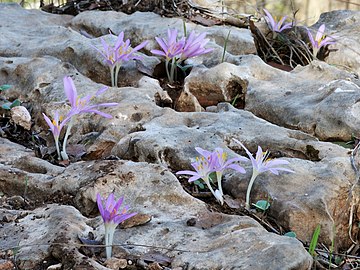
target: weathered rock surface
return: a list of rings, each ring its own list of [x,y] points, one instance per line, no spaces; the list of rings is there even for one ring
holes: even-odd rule
[[[260,269],[272,261],[274,269],[281,263],[287,269],[308,269],[311,264],[311,258],[296,239],[268,233],[253,220],[247,217],[232,216],[210,212],[205,205],[185,192],[175,176],[162,166],[143,163],[116,161],[90,161],[68,167],[62,175],[55,178],[52,187],[42,191],[48,194],[59,189],[68,189],[67,193],[76,193],[76,206],[87,215],[94,211],[96,193],[107,194],[113,192],[118,196],[126,193],[126,203],[131,205],[135,212],[152,215],[152,220],[144,225],[123,230],[115,235],[115,244],[127,243],[135,245],[129,252],[135,255],[146,253],[149,248],[137,247],[135,244],[175,249],[166,255],[175,258],[172,267],[188,265],[193,269],[219,269],[229,266],[247,269]],[[34,211],[18,211],[2,210],[2,215],[20,215],[15,226],[14,220],[5,224],[6,235],[2,236],[2,242],[7,244],[1,246],[5,249],[20,245],[20,250],[17,256],[22,268],[31,268],[40,263],[50,254],[68,268],[75,267],[85,257],[77,250],[78,236],[85,237],[92,231],[100,241],[103,234],[103,226],[99,217],[93,220],[86,219],[74,207],[50,205],[45,208],[40,208]],[[268,250],[269,256],[263,256],[264,260],[256,259],[258,249]],[[84,261],[95,269],[103,269],[100,265],[89,259]],[[186,226],[188,219],[196,219],[194,226]],[[80,188],[72,182],[79,179],[83,186]],[[240,252],[246,254],[242,259],[237,256]],[[97,178],[90,182],[83,179]],[[99,170],[104,174],[99,177]],[[246,241],[247,245],[239,244]],[[78,176],[81,169],[81,177]]]
[[[337,51],[330,53],[327,62],[348,70],[355,73],[360,74],[360,56],[359,52],[360,42],[360,38],[358,34],[360,27],[360,15],[358,11],[344,10],[338,10],[321,14],[319,21],[310,28],[312,28],[317,30],[321,24],[326,24],[326,34],[336,37],[337,42],[329,47]]]
[[[186,79],[185,90],[179,101],[183,108],[199,108],[212,105],[217,101],[231,101],[236,95],[244,99],[245,109],[260,117],[278,125],[301,130],[313,135],[322,140],[350,140],[353,132],[356,136],[360,135],[360,113],[358,101],[360,97],[360,81],[355,75],[338,69],[323,62],[315,61],[305,67],[298,67],[292,72],[286,72],[267,66],[258,56],[243,56],[239,61],[238,65],[223,63],[210,69],[204,68],[195,69]],[[186,95],[187,100],[182,99]],[[198,75],[202,74],[201,80]],[[209,99],[204,98],[209,95]]]
[[[172,258],[171,267],[187,267],[191,269],[226,269],[234,267],[244,269],[310,269],[311,258],[298,240],[269,233],[251,218],[208,211],[206,204],[186,193],[174,175],[175,171],[189,168],[197,146],[210,150],[222,146],[232,156],[245,153],[231,138],[241,140],[253,153],[258,145],[289,161],[294,174],[282,173],[276,177],[268,173],[260,175],[251,194],[251,202],[268,197],[272,200],[269,214],[285,229],[294,231],[302,242],[309,242],[317,223],[322,225],[320,241],[328,245],[331,241],[336,227],[335,242],[338,248],[347,248],[350,243],[348,225],[350,210],[359,200],[359,194],[354,190],[352,202],[347,199],[356,177],[350,163],[348,150],[337,145],[317,140],[336,139],[346,140],[359,132],[359,112],[358,104],[360,83],[355,75],[317,61],[306,67],[299,67],[289,74],[266,66],[257,56],[239,56],[255,52],[253,41],[248,30],[232,30],[233,37],[228,44],[228,52],[233,64],[225,63],[218,65],[228,29],[218,26],[207,28],[187,23],[187,30],[207,31],[215,49],[214,54],[193,60],[208,67],[195,67],[186,81],[185,92],[195,112],[185,113],[160,107],[158,97],[167,96],[156,80],[142,75],[133,61],[121,70],[122,83],[130,87],[109,88],[96,102],[118,102],[119,106],[103,109],[115,117],[110,120],[87,114],[79,116],[69,141],[70,145],[85,144],[87,161],[72,163],[66,168],[57,166],[35,156],[34,152],[0,137],[0,190],[3,195],[1,212],[2,218],[0,246],[8,249],[15,245],[22,246],[17,258],[21,269],[34,267],[50,256],[66,269],[77,266],[89,269],[106,269],[102,265],[80,252],[75,244],[80,244],[78,237],[92,232],[97,240],[103,240],[103,225],[96,209],[95,198],[98,192],[105,196],[114,191],[116,197],[125,195],[126,203],[146,218],[143,225],[116,230],[115,243],[142,244],[158,247],[160,252]],[[46,138],[50,147],[53,141],[41,113],[53,114],[54,109],[67,110],[62,80],[66,74],[72,77],[80,95],[94,93],[109,82],[108,69],[91,46],[99,44],[99,36],[108,34],[108,28],[117,33],[123,30],[135,45],[146,39],[152,40],[145,50],[155,48],[154,36],[165,35],[163,25],[182,29],[182,20],[162,18],[150,13],[137,13],[130,15],[112,12],[85,12],[76,17],[51,15],[38,11],[26,11],[13,4],[0,4],[0,16],[7,16],[0,24],[0,80],[13,85],[13,89],[4,94],[7,99],[20,98],[31,113],[33,121],[32,130],[39,136]],[[250,168],[248,164],[244,164],[248,171],[246,175],[230,172],[225,173],[224,190],[243,205]],[[149,247],[136,246],[124,250],[114,249],[114,253],[139,256],[151,251]],[[152,75],[159,60],[154,56],[144,56],[148,75]],[[239,110],[221,101],[229,101],[238,95],[243,101],[245,110]],[[92,39],[84,36],[86,32],[97,37]],[[68,246],[54,244],[63,240]],[[212,108],[203,113],[201,106]],[[356,208],[353,216],[360,216]]]

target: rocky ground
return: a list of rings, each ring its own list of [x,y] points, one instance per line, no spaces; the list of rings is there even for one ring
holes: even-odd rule
[[[207,27],[189,22],[185,24],[188,31],[207,32],[213,52],[193,60],[195,66],[185,79],[183,90],[169,98],[159,58],[151,55],[150,50],[156,47],[155,36],[164,36],[167,28],[183,29],[182,18],[165,18],[152,12],[128,14],[112,11],[87,11],[75,16],[50,14],[36,10],[26,10],[15,4],[0,4],[0,84],[11,84],[12,89],[1,94],[8,100],[19,98],[31,115],[31,131],[11,122],[5,112],[1,122],[0,155],[0,256],[0,269],[49,269],[298,269],[310,269],[314,261],[306,250],[317,224],[321,225],[320,243],[323,250],[334,242],[336,252],[340,253],[357,246],[360,215],[358,207],[360,196],[357,184],[357,154],[333,141],[347,142],[360,135],[360,82],[358,76],[360,72],[360,38],[357,34],[360,24],[360,12],[340,11],[323,14],[314,29],[325,23],[330,33],[340,37],[326,61],[314,61],[306,66],[298,66],[290,72],[271,67],[256,55],[255,43],[250,30],[223,25]],[[63,84],[63,76],[72,76],[79,94],[94,93],[104,85],[111,85],[108,69],[93,46],[100,46],[100,36],[108,36],[109,30],[116,34],[124,31],[134,45],[149,39],[141,62],[129,62],[120,70],[119,87],[112,87],[96,100],[100,102],[119,102],[118,106],[105,109],[114,118],[106,119],[97,115],[85,114],[80,116],[69,140],[69,147],[74,149],[71,163],[66,167],[56,164],[52,154],[54,142],[41,113],[51,115],[54,108],[64,109],[66,105]],[[248,213],[243,209],[247,184],[250,178],[250,166],[246,167],[248,174],[242,174],[232,171],[225,174],[224,189],[230,205],[221,207],[205,192],[198,192],[182,178],[175,175],[176,171],[190,169],[191,160],[196,156],[195,146],[211,150],[221,146],[233,156],[246,153],[231,138],[239,140],[255,153],[258,145],[273,152],[273,158],[283,157],[295,173],[262,174],[255,183],[251,196],[252,202],[271,197],[271,206],[265,216]],[[125,195],[125,201],[139,215],[117,229],[115,235],[114,261],[105,263],[104,248],[81,246],[90,243],[103,244],[104,227],[96,205],[96,193],[106,195],[112,192],[118,197]],[[230,28],[232,32],[226,48],[225,62],[221,63],[223,47]],[[296,232],[297,239],[281,235],[289,231]],[[239,99],[236,108],[230,104],[237,95]]]

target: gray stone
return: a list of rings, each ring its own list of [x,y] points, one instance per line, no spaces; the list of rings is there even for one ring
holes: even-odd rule
[[[336,51],[330,53],[328,59],[325,60],[330,64],[358,74],[360,74],[360,56],[359,52],[360,42],[360,36],[357,34],[360,28],[360,14],[358,11],[344,10],[335,10],[330,12],[322,13],[318,21],[311,28],[316,32],[322,23],[326,25],[326,34],[332,36],[336,37],[337,42],[328,48],[336,50]]]
[[[352,74],[338,69],[323,62],[315,61],[305,67],[298,67],[292,72],[286,72],[267,66],[258,56],[243,56],[236,66],[229,63],[224,63],[209,69],[203,68],[194,69],[186,80],[184,92],[180,98],[181,108],[193,109],[195,111],[201,111],[200,105],[206,106],[213,105],[218,101],[229,101],[238,94],[240,99],[244,99],[245,109],[264,119],[278,125],[301,130],[313,135],[322,140],[350,140],[353,133],[360,134],[360,130],[358,102],[360,91],[360,81]]]

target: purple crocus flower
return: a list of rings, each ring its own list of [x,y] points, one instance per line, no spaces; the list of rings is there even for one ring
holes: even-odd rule
[[[54,118],[51,122],[50,118],[47,115],[43,113],[44,118],[50,129],[53,135],[57,152],[58,156],[59,160],[60,158],[59,138],[62,129],[64,126],[70,119],[69,117],[66,117],[64,120],[62,116],[59,116],[59,115],[58,111],[55,111]]]
[[[128,213],[129,207],[125,206],[121,211],[120,208],[125,197],[121,197],[117,202],[114,198],[114,194],[112,192],[106,200],[106,202],[102,199],[100,194],[97,194],[97,202],[98,208],[104,222],[105,228],[105,237],[106,253],[107,259],[111,258],[113,238],[116,227],[122,222],[136,215],[138,213]]]
[[[216,172],[218,188],[219,188],[216,198],[221,202],[219,203],[223,204],[222,178],[223,172],[227,169],[233,169],[241,173],[245,173],[245,169],[238,164],[236,163],[239,161],[248,161],[248,159],[244,157],[239,157],[228,159],[227,158],[227,153],[221,148],[216,148],[214,152],[211,152],[203,149],[197,146],[196,151],[206,158],[212,157],[213,160],[214,158],[213,167],[213,171]]]
[[[288,161],[279,159],[273,160],[268,159],[269,154],[267,150],[265,153],[259,145],[257,151],[255,159],[250,151],[239,141],[235,139],[232,139],[237,143],[245,150],[252,164],[253,170],[252,176],[248,185],[246,197],[246,209],[250,210],[250,193],[254,182],[257,176],[262,173],[268,171],[278,176],[279,171],[284,171],[294,173],[292,170],[282,167],[282,165],[286,165],[290,163]]]
[[[201,179],[203,180],[213,195],[217,198],[218,198],[218,194],[214,191],[210,183],[210,181],[209,177],[210,173],[214,172],[214,164],[216,160],[215,159],[214,155],[211,155],[206,158],[204,156],[200,157],[197,157],[195,162],[191,163],[192,167],[196,170],[194,171],[186,170],[180,171],[179,171],[175,174],[180,174],[191,175],[191,176],[188,181],[191,182]]]
[[[140,60],[141,58],[135,53],[137,52],[148,44],[148,40],[143,42],[132,49],[129,38],[124,42],[124,32],[121,32],[118,36],[114,46],[108,44],[101,38],[100,38],[102,45],[102,51],[96,47],[94,47],[104,58],[106,63],[109,65],[111,74],[111,82],[113,87],[117,85],[117,81],[119,70],[121,66],[124,61],[126,62],[130,60]]]
[[[106,107],[117,106],[119,103],[103,103],[92,105],[90,105],[90,102],[93,98],[98,96],[105,92],[109,87],[104,87],[99,90],[93,95],[88,95],[82,98],[78,96],[76,88],[73,81],[71,77],[66,76],[64,79],[64,87],[65,93],[69,101],[71,106],[71,110],[70,114],[73,116],[83,113],[95,113],[100,115],[106,118],[111,118],[113,117],[109,114],[99,111],[98,108],[102,107]]]
[[[67,97],[71,105],[71,109],[67,116],[67,119],[70,119],[64,138],[63,145],[63,150],[61,153],[63,160],[68,160],[69,158],[66,152],[66,148],[67,140],[69,135],[76,115],[83,113],[93,113],[97,114],[106,118],[111,118],[113,117],[109,114],[99,111],[98,108],[102,107],[106,107],[117,106],[119,103],[103,103],[92,105],[90,105],[90,102],[93,98],[98,96],[105,92],[109,87],[104,87],[99,90],[93,95],[88,95],[82,98],[78,96],[76,88],[73,81],[71,77],[65,76],[63,82],[64,80],[64,90]]]
[[[265,19],[267,22],[270,29],[271,30],[276,33],[279,33],[286,29],[292,28],[293,24],[292,23],[288,23],[284,24],[285,19],[286,21],[287,16],[282,17],[279,22],[276,22],[275,20],[268,10],[264,9],[263,9],[265,13],[266,14]]]
[[[205,39],[206,33],[203,33],[197,36],[193,30],[187,38],[183,37],[178,42],[177,37],[178,32],[177,29],[168,30],[168,37],[167,39],[155,37],[156,40],[162,50],[151,50],[152,53],[156,55],[165,56],[166,62],[165,61],[167,75],[170,83],[174,82],[174,75],[175,69],[179,62],[181,62],[189,58],[197,56],[203,54],[207,53],[213,50],[204,48],[209,40]],[[171,69],[169,72],[169,64],[171,60]]]
[[[167,61],[168,61],[174,58],[179,58],[179,57],[182,52],[183,48],[185,44],[185,38],[183,38],[178,41],[177,40],[177,36],[178,32],[177,29],[171,29],[173,30],[168,29],[168,37],[167,39],[155,37],[156,40],[162,50],[151,50],[151,53],[162,56],[166,57]]]
[[[321,47],[323,47],[327,45],[333,44],[336,42],[335,37],[327,36],[325,34],[325,24],[322,24],[319,28],[314,39],[309,29],[307,29],[308,36],[312,46],[313,50],[313,55],[315,59],[317,55],[317,54]]]
[[[193,30],[186,39],[185,44],[182,51],[180,59],[182,59],[180,61],[194,57],[211,52],[212,50],[213,52],[213,48],[204,48],[204,47],[209,41],[209,39],[205,39],[207,33],[202,33],[198,35],[197,36]]]

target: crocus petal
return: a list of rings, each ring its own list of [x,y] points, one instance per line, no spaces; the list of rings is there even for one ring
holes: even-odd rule
[[[193,182],[201,178],[199,175],[195,175],[191,177],[188,179],[188,182]]]
[[[114,206],[114,208],[116,211],[116,213],[122,204],[124,199],[124,197],[121,197],[116,203]]]
[[[114,48],[118,48],[124,41],[123,42],[124,37],[124,33],[123,31],[121,32],[120,33],[117,38],[117,40],[115,44]]]
[[[231,164],[226,167],[229,168],[230,168],[235,170],[241,173],[246,173],[245,169],[239,165],[237,164]]]
[[[273,159],[271,160],[270,160],[266,162],[267,166],[272,167],[280,165],[285,165],[289,164],[289,162],[285,160],[279,159]]]
[[[136,215],[138,213],[130,213],[126,214],[116,215],[113,220],[113,221],[115,224],[119,224],[125,220],[130,218]]]
[[[71,77],[67,76],[65,76],[63,80],[64,84],[64,90],[67,97],[71,105],[71,106],[75,106],[76,104],[77,95],[77,91],[73,81]]]
[[[160,55],[166,57],[166,54],[162,51],[154,49],[154,50],[149,51],[153,54],[158,55]]]
[[[104,87],[103,87],[97,91],[95,95],[98,96],[102,94],[110,88],[106,86]]]
[[[268,20],[269,26],[271,29],[271,30],[275,31],[275,26],[276,24],[274,19],[270,13],[265,9],[262,10],[264,11],[266,15],[265,18],[269,19]]]
[[[140,44],[136,46],[133,50],[133,52],[135,52],[145,47],[149,42],[147,39],[146,41],[144,41]]]
[[[316,35],[315,40],[318,42],[321,40],[324,35],[325,31],[325,24],[322,24],[319,28]]]
[[[54,128],[54,126],[52,122],[48,117],[46,114],[42,113],[46,122],[52,131]]]
[[[113,118],[112,115],[106,113],[93,109],[89,110],[83,110],[82,112],[94,113],[106,118]]]
[[[279,31],[280,32],[284,31],[283,30],[292,28],[293,24],[291,23],[287,23],[281,27]]]
[[[275,31],[282,32],[280,30],[282,25],[287,17],[288,16],[284,16],[284,18],[283,16],[277,24],[276,23],[276,27]]]
[[[104,209],[103,207],[101,195],[98,193],[97,196],[97,203],[99,211],[102,217],[104,217]]]
[[[309,29],[307,29],[307,33],[311,44],[314,48],[316,46],[317,48],[317,43],[314,39]]]
[[[161,48],[165,53],[168,51],[168,47],[166,43],[165,44],[164,39],[156,37],[155,38],[155,39]]]
[[[184,170],[176,172],[176,174],[180,174],[191,175],[198,175],[198,173],[193,171],[187,170]]]
[[[108,197],[105,205],[105,209],[109,211],[111,207],[111,210],[115,204],[114,198],[114,194],[112,192]]]
[[[199,147],[195,147],[195,149],[198,153],[206,158],[208,158],[212,153],[212,152],[205,150]]]

